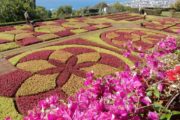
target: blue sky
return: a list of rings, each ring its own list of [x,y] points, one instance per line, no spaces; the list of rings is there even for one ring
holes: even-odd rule
[[[104,1],[102,2],[112,3],[117,1],[121,2],[128,1],[126,0],[36,0],[37,4],[36,2],[37,5],[46,7],[48,9],[55,9],[62,5],[71,5],[74,9],[78,9],[82,7],[90,6],[94,5],[99,2]]]

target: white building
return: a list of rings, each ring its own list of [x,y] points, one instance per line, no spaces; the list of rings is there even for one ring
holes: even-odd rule
[[[157,7],[166,8],[170,7],[171,4],[175,3],[176,0],[131,0],[128,4],[127,2],[127,6],[134,7],[132,8],[137,8],[152,7]]]

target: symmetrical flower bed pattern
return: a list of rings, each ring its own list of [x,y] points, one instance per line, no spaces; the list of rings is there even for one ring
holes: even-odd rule
[[[129,41],[133,42],[133,44],[137,51],[143,51],[147,50],[151,48],[158,42],[161,40],[166,38],[166,35],[164,34],[159,33],[150,31],[142,30],[135,29],[137,30],[129,29],[118,29],[116,30],[108,31],[101,34],[101,39],[110,44],[119,48],[123,48],[122,47],[126,48],[127,47],[123,45],[129,42]]]
[[[36,106],[39,100],[41,100],[49,96],[54,94],[58,94],[61,99],[66,100],[68,96],[72,95],[77,92],[81,88],[83,88],[84,79],[87,72],[94,71],[96,77],[102,77],[105,75],[120,71],[124,69],[127,63],[120,58],[124,57],[115,52],[108,50],[104,48],[98,47],[98,45],[92,46],[93,44],[87,42],[87,41],[80,39],[73,40],[69,40],[68,43],[59,43],[59,45],[49,47],[37,50],[30,52],[20,54],[9,59],[10,62],[17,67],[17,70],[13,72],[0,76],[0,91],[1,91],[0,95],[2,99],[6,99],[6,97],[15,97],[14,106],[17,106],[17,111],[21,114],[26,115],[28,110],[29,110]],[[82,45],[84,41],[88,45]],[[19,119],[10,114],[6,114],[13,117]],[[76,44],[74,45],[73,41],[76,41]]]

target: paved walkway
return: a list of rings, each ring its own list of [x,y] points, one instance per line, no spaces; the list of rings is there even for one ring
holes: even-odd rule
[[[16,70],[16,68],[4,58],[0,59],[0,75],[8,73],[12,71]]]

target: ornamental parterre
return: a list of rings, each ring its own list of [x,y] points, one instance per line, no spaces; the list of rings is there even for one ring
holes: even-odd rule
[[[14,106],[8,109],[12,109],[16,108],[17,112],[20,114],[26,115],[28,110],[32,109],[37,105],[39,101],[48,97],[52,95],[58,95],[62,100],[66,101],[68,96],[72,95],[77,92],[80,88],[84,88],[83,84],[87,72],[94,71],[96,77],[100,77],[120,71],[126,67],[126,63],[118,57],[111,54],[103,51],[104,49],[96,47],[92,48],[84,47],[68,47],[68,44],[67,47],[61,48],[61,46],[53,46],[34,51],[35,52],[23,53],[13,57],[8,60],[16,66],[17,70],[13,72],[0,76],[0,92],[1,90],[0,97],[9,97],[14,98]]]
[[[127,47],[123,45],[130,41],[132,41],[133,45],[136,49],[136,51],[140,51],[141,52],[146,51],[154,47],[154,45],[160,41],[161,40],[165,39],[167,36],[164,34],[156,32],[138,29],[116,29],[118,30],[107,31],[103,33],[100,35],[101,39],[107,43],[116,47],[120,48],[125,47],[123,48]]]

